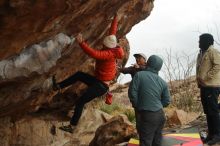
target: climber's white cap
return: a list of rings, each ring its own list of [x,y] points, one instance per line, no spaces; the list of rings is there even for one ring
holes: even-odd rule
[[[115,48],[117,45],[117,39],[115,35],[108,35],[110,36],[106,36],[103,41],[103,43],[106,47],[111,48]]]

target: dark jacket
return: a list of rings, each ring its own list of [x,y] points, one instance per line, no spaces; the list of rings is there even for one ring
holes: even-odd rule
[[[133,66],[128,67],[120,69],[120,72],[124,74],[131,74],[132,79],[133,78],[135,74],[139,71],[140,71],[144,70],[147,66],[148,65],[143,65],[138,68],[136,68]]]
[[[133,78],[131,83],[130,84],[128,94],[130,100],[134,108],[138,110],[139,111],[143,110],[152,111],[157,111],[163,108],[164,107],[168,106],[171,100],[170,94],[167,83],[160,77],[158,75],[159,70],[161,69],[162,65],[163,62],[161,58],[155,55],[152,55],[148,60],[148,67],[143,71],[137,72]]]

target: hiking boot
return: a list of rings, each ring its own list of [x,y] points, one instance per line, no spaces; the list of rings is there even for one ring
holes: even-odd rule
[[[208,135],[206,138],[202,139],[202,142],[205,144],[209,142],[211,139],[212,141],[212,137]]]
[[[72,133],[73,133],[73,130],[77,127],[72,125],[68,125],[66,126],[62,126],[58,128],[60,129],[67,132]]]
[[[209,145],[213,145],[218,143],[219,145],[220,141],[220,136],[214,136],[214,137],[206,143]]]

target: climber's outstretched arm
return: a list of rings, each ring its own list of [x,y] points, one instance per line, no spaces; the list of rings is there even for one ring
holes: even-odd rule
[[[116,35],[117,31],[118,20],[117,19],[117,13],[116,13],[111,24],[111,26],[110,30],[109,35]]]

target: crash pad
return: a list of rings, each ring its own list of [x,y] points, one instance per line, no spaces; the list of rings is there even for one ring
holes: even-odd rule
[[[169,134],[164,134],[162,140],[162,146],[203,146],[203,144],[200,138],[200,137],[199,133],[167,133]],[[128,143],[128,146],[139,146],[139,140],[132,138],[131,138]]]

